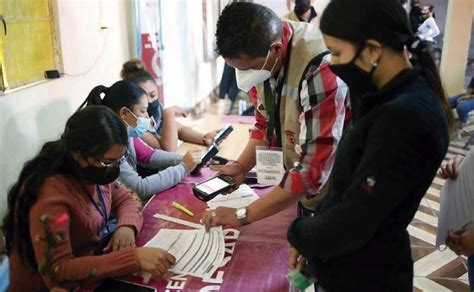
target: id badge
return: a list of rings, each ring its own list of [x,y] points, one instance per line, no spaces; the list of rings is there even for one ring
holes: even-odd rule
[[[258,146],[256,150],[256,158],[257,178],[257,182],[260,184],[276,185],[279,184],[284,174],[283,153],[281,148],[275,148],[269,149],[263,146]]]
[[[99,235],[101,239],[102,240],[110,236],[116,230],[117,226],[117,219],[113,218],[109,219],[105,226],[99,231]]]

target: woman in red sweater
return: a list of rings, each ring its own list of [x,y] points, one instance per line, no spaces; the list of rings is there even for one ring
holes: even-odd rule
[[[24,165],[18,180],[11,188],[8,195],[8,212],[4,219],[3,229],[10,258],[10,291],[43,291],[49,288],[86,289],[95,287],[102,279],[121,276],[145,270],[156,277],[162,277],[176,260],[166,251],[154,248],[135,248],[135,237],[142,225],[141,204],[138,197],[116,181],[119,174],[119,164],[126,158],[127,132],[122,121],[110,109],[100,106],[92,106],[77,112],[70,117],[66,124],[65,130],[60,139],[44,144],[38,155]]]

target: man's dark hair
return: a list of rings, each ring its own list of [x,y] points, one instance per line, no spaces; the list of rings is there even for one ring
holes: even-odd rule
[[[294,11],[297,16],[300,16],[307,12],[307,11],[311,9],[311,0],[296,0],[295,3]]]
[[[225,7],[217,22],[216,39],[217,46],[216,52],[226,58],[239,58],[241,54],[245,54],[251,57],[265,57],[270,47],[274,41],[282,37],[282,23],[278,16],[270,9],[259,4],[243,2],[237,2],[229,4]]]

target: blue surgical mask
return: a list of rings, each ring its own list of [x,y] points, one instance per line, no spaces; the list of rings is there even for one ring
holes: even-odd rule
[[[131,111],[127,109],[136,119],[136,127],[131,127],[131,126],[127,124],[128,134],[129,137],[142,137],[147,131],[154,130],[152,126],[151,120],[148,118],[138,117],[131,112]]]

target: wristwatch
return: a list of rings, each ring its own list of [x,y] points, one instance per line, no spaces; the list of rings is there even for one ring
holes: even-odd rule
[[[249,222],[247,219],[247,207],[244,207],[236,209],[235,213],[238,221],[239,221],[240,225],[243,226],[249,224]]]

